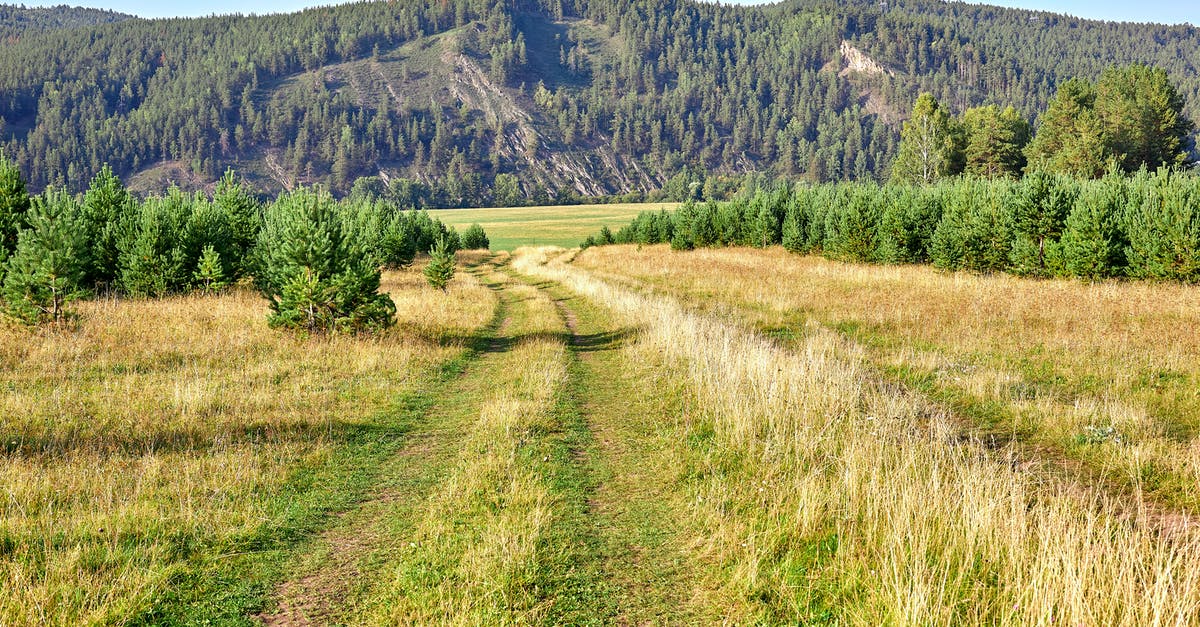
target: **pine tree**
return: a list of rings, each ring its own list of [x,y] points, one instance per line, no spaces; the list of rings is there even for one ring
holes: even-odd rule
[[[1029,124],[1011,107],[1002,110],[994,105],[967,109],[962,116],[963,129],[966,134],[965,152],[965,173],[991,178],[1002,177],[1020,177],[1026,161],[1023,151],[1030,138]]]
[[[27,215],[29,227],[21,231],[15,251],[8,261],[3,290],[5,313],[20,321],[32,325],[42,323],[60,323],[73,317],[69,304],[84,293],[83,284],[86,267],[87,243],[84,237],[80,208],[66,192],[51,190],[36,201]]]
[[[120,254],[119,285],[125,293],[135,297],[159,297],[187,288],[192,278],[189,268],[194,267],[195,260],[189,261],[184,239],[187,235],[190,207],[188,199],[175,189],[166,198],[150,198],[142,204],[119,244]]]
[[[31,205],[25,182],[17,166],[0,152],[0,261],[4,260],[16,248],[18,232],[26,225],[26,217]]]
[[[120,241],[130,227],[130,221],[135,212],[134,202],[125,187],[106,164],[92,180],[83,200],[83,223],[90,249],[86,282],[92,285],[115,285],[120,273]]]
[[[518,178],[512,174],[506,173],[501,173],[496,175],[493,184],[492,196],[497,206],[506,207],[517,206],[524,203],[524,199],[521,193]]]
[[[835,210],[827,214],[827,231],[826,250],[836,259],[858,262],[871,260],[876,248],[876,233],[879,222],[880,208],[874,200],[878,195],[877,188],[865,186],[849,190],[847,202],[839,204]]]
[[[430,252],[430,261],[424,270],[424,275],[429,285],[445,292],[449,283],[455,274],[455,253],[451,247],[447,238],[443,236],[438,238]]]
[[[1120,275],[1124,270],[1125,263],[1124,250],[1127,243],[1121,224],[1122,212],[1129,202],[1128,185],[1121,174],[1112,173],[1094,185],[1086,186],[1067,219],[1061,242],[1062,255],[1067,273],[1074,276],[1095,279]]]
[[[379,244],[382,261],[385,266],[392,268],[406,268],[412,264],[417,250],[417,239],[416,228],[409,216],[402,212],[396,211],[388,219],[380,238]]]
[[[382,329],[394,323],[395,305],[388,295],[379,293],[381,273],[366,244],[353,236],[332,197],[325,191],[302,189],[283,195],[266,210],[257,246],[261,269],[255,283],[270,303],[269,325],[313,333],[370,331]]]
[[[1041,276],[1053,275],[1058,255],[1058,239],[1078,195],[1078,187],[1072,179],[1037,170],[1028,174],[1012,194],[1013,226],[1015,238],[1011,270],[1018,274]]]
[[[1130,274],[1135,277],[1193,282],[1200,279],[1200,180],[1175,174],[1162,168],[1145,183],[1140,202],[1132,206],[1126,225],[1130,244],[1127,251]]]
[[[775,212],[772,201],[768,194],[760,191],[752,201],[748,210],[751,220],[747,234],[747,239],[752,246],[763,248],[779,243],[782,238],[781,229],[782,225]]]
[[[1107,166],[1108,152],[1105,146],[1101,121],[1095,112],[1095,88],[1083,79],[1070,79],[1061,85],[1046,111],[1042,114],[1037,132],[1026,151],[1029,169],[1094,178],[1103,174]]]
[[[246,255],[235,242],[229,214],[220,207],[199,195],[192,199],[190,213],[187,218],[185,231],[178,245],[182,249],[185,266],[190,271],[199,267],[206,248],[214,248],[216,262],[220,265],[220,274],[223,280],[232,280],[238,273],[237,261]],[[183,285],[181,289],[189,287],[204,287],[191,271],[191,285]]]
[[[228,169],[218,182],[213,197],[213,203],[222,214],[228,229],[228,242],[224,254],[227,258],[222,261],[232,272],[226,277],[232,281],[253,272],[253,256],[249,253],[253,248],[262,225],[262,216],[260,204],[250,194],[232,169]]]
[[[487,250],[490,246],[490,242],[482,226],[477,223],[472,223],[462,235],[462,245],[464,250]]]
[[[208,293],[219,291],[226,286],[225,275],[220,255],[212,245],[208,245],[204,248],[193,277],[203,292]]]
[[[897,202],[889,202],[880,217],[876,241],[875,259],[883,263],[902,263],[910,261],[909,250],[911,233],[905,220],[906,207]]]
[[[789,199],[781,229],[781,243],[786,250],[793,253],[801,253],[807,250],[805,238],[805,226],[804,222],[807,217],[799,194],[795,194]]]
[[[997,184],[976,180],[967,180],[956,184],[947,197],[943,215],[934,232],[930,245],[931,259],[935,266],[945,269],[984,272],[1001,271],[1008,267],[1012,244],[1011,214],[1001,189]]]
[[[697,209],[695,201],[688,199],[674,211],[671,244],[672,249],[678,251],[694,249],[693,226]],[[603,228],[598,243],[602,243],[605,238],[605,232],[611,237],[611,231],[604,231],[608,227]]]
[[[1143,167],[1152,169],[1162,166],[1176,167],[1184,164],[1187,159],[1187,137],[1196,127],[1183,113],[1184,102],[1163,69],[1136,64],[1125,67],[1111,67],[1105,70],[1096,86],[1095,111],[1103,130],[1106,147],[1128,173]]]

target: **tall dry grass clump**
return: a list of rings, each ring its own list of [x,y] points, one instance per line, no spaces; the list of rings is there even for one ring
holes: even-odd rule
[[[1161,536],[1144,517],[1124,515],[1100,494],[1016,467],[1005,456],[959,438],[944,416],[923,401],[866,377],[862,349],[818,325],[809,325],[793,350],[787,350],[719,316],[691,313],[671,299],[620,287],[577,268],[546,262],[552,252],[528,252],[516,262],[523,271],[564,283],[572,289],[610,307],[644,330],[630,356],[661,378],[657,390],[679,389],[680,414],[675,426],[691,460],[679,479],[694,492],[695,543],[699,559],[715,561],[720,571],[713,579],[731,622],[848,622],[854,624],[1043,624],[1142,625],[1190,623],[1200,609],[1200,546],[1194,536]]]
[[[347,431],[365,425],[436,366],[463,351],[463,340],[487,324],[495,299],[483,285],[460,283],[446,296],[425,287],[417,271],[388,274],[384,285],[398,305],[398,318],[411,324],[374,337],[338,336],[308,340],[267,329],[265,304],[259,296],[238,289],[218,296],[188,296],[142,301],[102,300],[81,304],[82,321],[76,331],[34,333],[11,327],[0,328],[0,580],[0,624],[82,624],[125,621],[165,589],[169,577],[187,571],[189,561],[255,532],[282,514],[270,501],[297,468],[321,464],[336,450]]]

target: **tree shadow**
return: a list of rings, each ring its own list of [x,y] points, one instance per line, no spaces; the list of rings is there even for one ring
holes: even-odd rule
[[[619,329],[590,334],[579,334],[573,336],[570,343],[574,350],[581,353],[594,352],[603,352],[617,349],[627,345],[628,341],[642,331],[642,327],[624,327]]]
[[[599,352],[617,349],[625,345],[629,339],[637,334],[641,329],[637,327],[628,327],[619,329],[590,334],[573,334],[569,332],[535,332],[506,336],[494,337],[487,341],[482,351],[488,353],[505,353],[525,342],[545,341],[563,343],[576,352]]]

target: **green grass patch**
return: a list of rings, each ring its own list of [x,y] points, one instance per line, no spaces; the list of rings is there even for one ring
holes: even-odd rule
[[[492,250],[513,250],[522,246],[558,246],[569,248],[577,246],[588,236],[598,233],[602,226],[607,226],[614,232],[631,221],[635,216],[644,211],[672,210],[677,203],[647,203],[643,204],[614,204],[439,210],[430,212],[433,216],[461,232],[472,223],[479,223],[488,235]]]

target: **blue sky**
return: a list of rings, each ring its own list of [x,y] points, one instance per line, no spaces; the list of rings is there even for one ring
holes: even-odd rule
[[[1128,21],[1200,24],[1200,3],[1195,0],[1141,0],[1133,3],[1128,0],[988,0],[987,4],[992,4],[1050,11],[1089,18]],[[218,13],[258,13],[291,12],[310,6],[337,3],[306,0],[244,0],[240,2],[228,0],[189,3],[157,2],[146,0],[109,0],[87,1],[55,0],[51,2],[25,2],[26,5],[45,6],[67,3],[110,9],[146,17],[197,16]]]
[[[1132,2],[1128,0],[988,0],[985,4],[1041,10],[1068,14],[1086,18],[1136,22],[1150,22],[1171,24],[1182,23],[1200,25],[1200,3],[1195,0],[1142,0]]]

